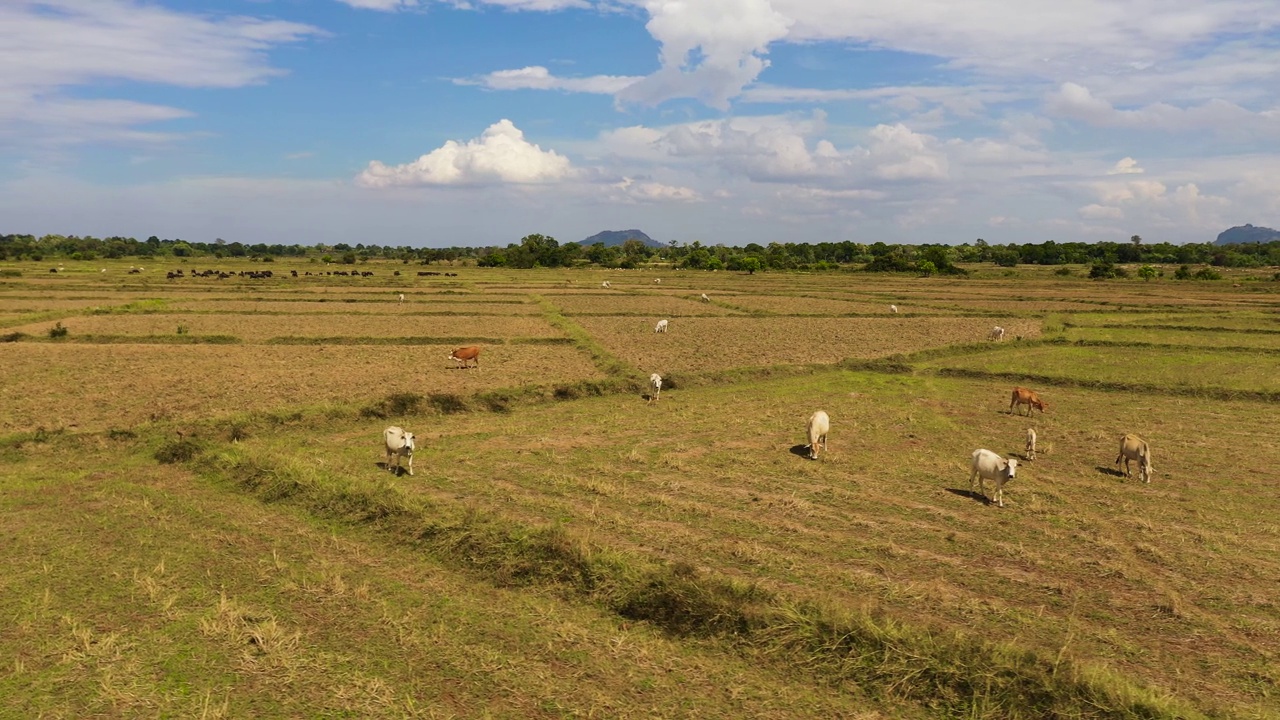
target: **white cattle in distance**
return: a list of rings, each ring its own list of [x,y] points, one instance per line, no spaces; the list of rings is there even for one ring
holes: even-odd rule
[[[605,289],[609,289],[611,286],[610,281],[606,280],[602,282],[601,287]]]
[[[994,341],[1000,341],[1003,339],[1005,332],[1004,328],[996,325],[989,334],[989,340]]]
[[[1024,454],[1027,460],[1032,461],[1036,460],[1036,448],[1037,434],[1034,428],[1028,428],[1026,432],[1026,441]]]
[[[399,303],[403,304],[405,300],[405,296],[402,292],[398,296]]]
[[[896,314],[899,312],[898,308],[895,304],[891,304],[889,307],[889,311],[894,314]]]
[[[397,426],[390,426],[384,432],[386,455],[386,466],[389,471],[399,473],[400,469],[400,457],[408,457],[408,475],[413,476],[413,453],[415,446],[414,435]],[[392,467],[391,460],[394,455],[396,462]]]
[[[655,278],[654,281],[655,284],[661,284],[661,278]]]
[[[806,429],[810,459],[817,460],[820,447],[822,451],[827,451],[827,439],[830,423],[828,414],[824,411],[818,410],[809,417],[806,424]]]
[[[658,400],[663,380],[658,373],[652,373],[649,379],[649,389],[650,391],[648,403],[652,403]]]
[[[1016,477],[1017,460],[1013,458],[1006,459],[989,450],[983,449],[973,451],[969,484],[971,492],[976,478],[980,492],[986,499],[985,480],[992,480],[995,484],[995,490],[989,502],[995,502],[999,507],[1003,507],[1003,485]]]
[[[657,333],[666,333],[668,329],[668,319],[662,319],[655,325],[654,332]]]
[[[710,301],[710,299],[707,294],[703,293],[700,297],[700,300],[705,303]]]

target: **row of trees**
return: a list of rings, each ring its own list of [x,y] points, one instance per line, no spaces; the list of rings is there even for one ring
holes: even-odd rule
[[[1017,265],[1206,264],[1222,267],[1280,266],[1280,242],[1221,246],[1205,243],[1175,245],[1168,243],[1146,244],[1136,235],[1129,242],[1065,243],[1054,242],[992,245],[981,239],[960,245],[925,244],[919,245],[842,242],[748,244],[744,246],[704,245],[698,241],[653,248],[634,238],[618,246],[561,244],[550,236],[534,233],[506,246],[430,248],[337,243],[333,245],[244,244],[220,239],[208,243],[151,237],[141,241],[134,238],[50,235],[0,235],[0,260],[62,258],[76,260],[103,258],[253,258],[267,261],[281,256],[352,264],[377,258],[421,263],[465,261],[492,267],[562,267],[589,264],[605,267],[631,268],[658,261],[689,269],[748,271],[824,270],[858,265],[868,270],[949,274],[965,272],[957,266],[966,263],[990,263],[1010,267]]]

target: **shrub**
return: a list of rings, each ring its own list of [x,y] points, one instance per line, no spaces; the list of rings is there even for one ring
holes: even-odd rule
[[[1190,279],[1194,276],[1188,264],[1183,264],[1174,272],[1174,278],[1178,280],[1185,280]]]
[[[189,330],[187,326],[183,325],[178,325],[176,331],[177,335],[184,335],[188,334]]]
[[[1209,267],[1205,267],[1196,272],[1193,277],[1199,280],[1220,280],[1223,276],[1218,272]]]
[[[200,454],[202,448],[199,444],[191,440],[181,438],[163,445],[153,455],[160,464],[173,464],[190,461]]]
[[[1145,281],[1149,281],[1157,275],[1156,269],[1149,265],[1143,265],[1137,272],[1138,276]]]
[[[66,337],[69,331],[68,328],[64,327],[60,321],[58,321],[53,328],[49,329],[48,334],[50,338],[55,339]]]
[[[1061,267],[1056,269],[1054,274],[1058,276],[1068,276],[1072,275],[1071,269],[1067,267]]]
[[[5,343],[16,342],[25,337],[25,334],[20,332],[13,332],[0,336],[0,342]]]

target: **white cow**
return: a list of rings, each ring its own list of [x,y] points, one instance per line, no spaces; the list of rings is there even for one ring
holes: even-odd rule
[[[652,373],[649,379],[649,385],[650,393],[648,402],[651,403],[658,399],[663,381],[661,377],[658,373]]]
[[[889,307],[890,312],[894,314],[896,314],[899,312],[898,308],[895,304],[891,304]]]
[[[985,449],[980,449],[973,452],[972,457],[970,484],[971,492],[974,484],[974,478],[978,479],[978,488],[986,499],[985,480],[993,480],[995,484],[995,491],[990,501],[995,501],[999,507],[1003,507],[1003,487],[1005,483],[1014,479],[1016,474],[1017,460],[1013,458],[1005,459],[993,452]]]
[[[655,284],[660,284],[661,282],[661,278],[655,278],[654,281]]]
[[[1005,331],[1003,327],[995,326],[989,334],[989,340],[996,341],[1000,341],[1003,339]]]
[[[830,423],[828,414],[824,411],[818,410],[809,417],[806,425],[808,444],[810,451],[809,457],[814,460],[818,459],[819,445],[823,451],[827,451],[827,439]]]
[[[399,303],[403,304],[405,299],[405,297],[403,293],[398,294]]]
[[[1036,460],[1036,448],[1037,434],[1034,428],[1028,428],[1026,432],[1026,441],[1024,454],[1027,460],[1032,461]]]
[[[413,452],[415,448],[414,435],[397,426],[390,426],[384,432],[386,455],[386,465],[389,471],[398,473],[400,469],[400,457],[408,457],[408,474],[413,476]],[[391,466],[391,459],[394,454],[396,461],[395,467]]]
[[[1151,464],[1151,451],[1146,441],[1134,434],[1126,434],[1120,438],[1119,454],[1114,464],[1118,466],[1123,459],[1125,477],[1131,477],[1130,460],[1138,460],[1139,468],[1139,476],[1143,483],[1149,483],[1154,470]]]
[[[610,281],[606,280],[602,282],[601,287],[607,289],[611,287]]]
[[[702,294],[701,294],[700,298],[702,302],[710,302],[710,298],[704,293]]]
[[[668,328],[668,319],[662,319],[655,325],[654,332],[657,333],[666,333]]]

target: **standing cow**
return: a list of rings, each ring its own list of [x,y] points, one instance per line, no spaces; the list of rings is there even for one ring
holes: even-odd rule
[[[807,419],[806,429],[810,459],[817,460],[820,447],[822,451],[827,451],[827,437],[829,432],[830,422],[828,414],[824,411],[818,410]]]
[[[989,340],[994,341],[1000,341],[1003,339],[1005,332],[1004,328],[996,325],[989,334]]]
[[[1009,413],[1012,414],[1016,408],[1026,404],[1027,408],[1026,415],[1030,416],[1033,408],[1038,409],[1043,414],[1048,404],[1039,398],[1038,394],[1024,387],[1015,387],[1012,391]]]
[[[978,487],[984,499],[986,499],[985,480],[993,480],[995,484],[995,490],[988,503],[995,502],[999,507],[1003,507],[1003,487],[1005,483],[1014,479],[1016,475],[1017,460],[1013,458],[1006,459],[989,450],[979,449],[972,452],[971,473],[969,482],[971,492],[974,486],[974,480],[978,479]]]
[[[657,333],[666,333],[668,328],[668,319],[662,319],[655,325],[654,332]]]
[[[1131,477],[1130,460],[1137,460],[1139,467],[1139,477],[1142,482],[1149,483],[1154,471],[1151,462],[1151,451],[1146,441],[1134,434],[1126,434],[1120,438],[1119,454],[1115,462],[1118,467],[1123,460],[1125,477]]]
[[[1028,461],[1034,461],[1036,458],[1036,450],[1037,434],[1034,428],[1028,428],[1026,432],[1025,457]]]
[[[658,373],[652,373],[649,379],[649,388],[650,392],[648,402],[650,404],[658,400],[663,380]]]
[[[468,367],[468,362],[474,361],[476,367],[478,370],[478,359],[481,349],[477,346],[468,346],[453,350],[447,358],[461,364],[462,369]]]
[[[413,476],[413,451],[416,449],[414,435],[397,426],[390,426],[384,432],[384,436],[386,455],[386,467],[390,472],[400,473],[400,457],[408,457],[408,475]],[[394,455],[396,462],[392,467],[391,460]]]

